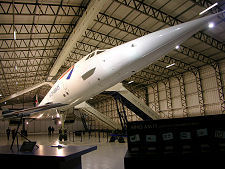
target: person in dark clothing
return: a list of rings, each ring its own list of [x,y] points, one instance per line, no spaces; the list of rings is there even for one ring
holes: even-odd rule
[[[52,125],[51,130],[53,136],[54,133],[54,127]]]
[[[51,126],[49,126],[48,129],[48,134],[50,137],[51,133]]]
[[[10,133],[11,131],[9,127],[6,129],[7,138],[9,141]]]

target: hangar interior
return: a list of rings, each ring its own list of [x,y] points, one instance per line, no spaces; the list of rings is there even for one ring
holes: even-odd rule
[[[96,49],[108,49],[123,43],[152,32],[197,18],[200,12],[215,3],[214,1],[204,0],[206,1],[157,1],[115,0],[102,3],[97,15],[86,22],[87,28],[82,30],[83,34],[76,35],[76,44],[72,48],[68,56],[64,56],[62,63],[56,63],[61,66],[52,78],[50,73],[57,59],[72,31],[76,29],[77,23],[82,17],[90,1],[85,0],[81,1],[71,1],[4,1],[0,2],[1,8],[1,67],[0,71],[1,89],[1,107],[7,106],[9,108],[24,108],[33,106],[35,95],[38,95],[39,103],[50,89],[50,85],[44,85],[38,88],[17,96],[11,99],[4,99],[18,92],[43,82],[50,82],[54,83],[61,74],[83,57]],[[129,78],[123,81],[123,84],[132,92],[141,99],[163,118],[169,118],[195,116],[224,113],[224,78],[225,80],[224,59],[225,54],[224,39],[225,36],[223,19],[222,16],[216,20],[214,28],[199,32],[180,46],[169,53],[163,58]],[[119,121],[114,99],[108,96],[102,95],[98,95],[89,101],[89,103],[114,120]],[[92,121],[93,128],[98,129],[105,128],[102,124],[91,117],[87,117],[88,122]],[[207,13],[215,13],[224,9],[224,2],[220,1],[218,5]],[[126,110],[129,122],[141,119],[129,110]],[[175,64],[167,69],[166,67],[172,64]],[[16,39],[14,39],[14,31],[16,35]]]
[[[0,102],[1,108],[20,109],[32,107],[37,94],[40,103],[51,87],[62,74],[75,63],[94,50],[111,48],[152,32],[192,20],[200,17],[199,13],[215,3],[215,0],[100,0],[2,0],[0,4]],[[225,104],[224,100],[225,94],[225,30],[224,13],[215,19],[213,28],[206,29],[195,34],[185,42],[170,52],[166,56],[128,78],[122,82],[127,89],[143,101],[163,119],[221,114],[225,114]],[[100,94],[86,101],[101,113],[109,117],[115,122],[120,123],[115,100],[110,96]],[[74,110],[70,110],[67,115],[68,120],[75,120],[75,123],[66,124],[69,130],[84,130],[81,115],[85,120],[90,129],[109,129],[106,125],[93,116],[80,112],[74,114]],[[48,125],[54,125],[58,130],[60,126],[53,121],[53,117],[46,117],[42,119],[32,120],[27,125],[28,132],[47,132]],[[126,114],[129,122],[142,120],[135,113],[125,107]],[[225,1],[219,1],[217,5],[205,14],[212,14],[225,9]],[[5,120],[0,122],[0,133],[4,134],[9,122]]]

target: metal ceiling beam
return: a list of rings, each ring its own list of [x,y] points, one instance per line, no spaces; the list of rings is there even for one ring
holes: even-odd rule
[[[93,21],[104,5],[107,1],[103,0],[92,0],[89,4],[86,10],[86,11],[83,15],[79,20],[76,26],[72,32],[70,36],[65,44],[58,57],[50,71],[49,76],[46,81],[50,81],[57,73],[61,66],[69,55],[73,48],[77,42],[82,36],[88,27]]]
[[[59,13],[58,16],[81,16],[82,13],[81,10],[85,10],[85,7],[81,6],[64,4],[62,3],[63,4],[56,3],[58,4],[49,3],[41,2],[43,3],[33,2],[25,2],[27,3],[21,2],[14,2],[15,8],[15,15],[26,15],[41,16],[45,15],[51,16],[55,16],[58,7],[60,11],[60,15]],[[12,11],[13,5],[13,3],[9,1],[10,2],[4,1],[0,1],[0,14],[9,15],[13,15]],[[37,9],[41,12],[39,14],[35,14],[33,11],[34,8],[39,8]]]
[[[85,31],[85,35],[82,37],[85,37],[91,39],[92,39],[99,42],[100,43],[102,43],[112,46],[112,47],[120,45],[128,41],[124,41],[124,40],[113,37],[107,34],[101,33],[93,30],[87,29],[87,31]]]
[[[103,24],[107,25],[120,30],[134,35],[138,37],[146,35],[147,34],[151,32],[149,32],[144,29],[134,25],[130,23],[127,23],[126,21],[118,19],[114,17],[107,15],[103,13],[99,13],[99,15],[98,15],[96,20],[94,21],[96,21]]]
[[[45,85],[48,85],[52,87],[53,85],[53,83],[49,82],[44,82],[40,83],[28,88],[13,94],[0,100],[0,104],[1,103],[14,98],[29,92],[35,89]]]
[[[50,42],[50,36],[53,30],[54,25],[56,22],[58,15],[60,12],[60,8],[62,6],[63,0],[60,1],[60,6],[59,5],[54,13],[54,18],[53,23],[49,30],[48,31],[49,34],[47,40],[46,39],[45,43],[42,43],[44,47],[44,52],[47,46],[48,46],[48,42]],[[42,58],[39,62],[39,66],[38,66],[36,75],[37,75],[39,71],[39,67],[40,69],[42,62]],[[33,18],[33,24],[31,28],[30,33],[34,33],[33,32],[34,26],[34,16]],[[35,79],[33,81],[34,85],[36,81],[36,76]],[[31,42],[32,38],[32,34],[31,35],[31,39],[29,43]],[[31,52],[28,52],[28,57],[30,53]],[[44,54],[43,52],[41,56],[45,55]],[[24,83],[24,88],[26,84],[27,83]],[[58,44],[60,45],[62,42],[62,41]],[[38,6],[35,6],[35,10],[36,8]],[[28,61],[27,59],[27,63],[28,65]],[[53,46],[55,45],[50,44]],[[27,68],[26,71],[27,73]]]
[[[90,53],[92,51],[97,49],[97,46],[89,44],[83,43],[85,42],[78,41],[75,47],[74,46],[74,50],[78,50],[88,52],[86,53]],[[73,50],[72,52],[74,52]]]
[[[43,74],[47,73],[48,70],[46,69],[47,70],[43,70],[39,71],[39,75],[43,75]],[[21,74],[24,74],[24,71],[20,71],[19,67],[17,72],[16,72],[17,73],[19,74],[19,77],[23,76]],[[5,76],[6,75],[10,75],[15,74],[15,73],[15,72],[9,72],[5,72]],[[34,74],[35,73],[36,75],[36,70],[32,70],[28,72],[32,74],[33,73]],[[0,75],[4,75],[3,73],[0,73]],[[3,81],[3,79],[0,79],[0,81]]]
[[[75,7],[73,8],[77,7],[77,8],[79,7],[80,9],[80,7],[85,9],[85,7],[83,6],[77,5],[73,5],[69,4],[66,2],[61,5],[56,2],[55,4],[53,3],[54,1],[51,3],[46,2],[48,1],[42,1],[41,3],[37,2],[27,1],[29,2],[22,2],[16,1],[18,2],[14,2],[15,5],[17,5],[17,4],[21,6],[23,5],[27,5],[33,9],[35,5],[40,6],[45,6],[44,10],[45,8],[46,10],[46,6],[51,6],[51,8],[56,7],[72,7],[70,8]],[[8,4],[8,6],[13,4],[14,3],[10,1],[0,1],[0,4]],[[40,8],[39,6],[38,8]]]
[[[5,57],[1,58],[1,61],[15,61],[13,62],[20,60],[28,60],[43,59],[51,59],[56,57],[54,56],[46,56],[40,57],[42,56],[38,56],[36,57],[32,57],[28,58],[24,57],[20,57],[19,59],[15,57],[16,58],[7,58]]]
[[[44,47],[45,46],[31,47],[29,49],[25,47],[19,47],[15,48],[16,53],[17,52],[24,51],[30,51],[45,50],[43,51],[48,50],[55,50],[60,49],[64,46],[58,45],[60,46],[50,46],[51,45]],[[2,48],[0,52],[12,52],[15,50],[12,48]]]
[[[155,8],[137,0],[115,0],[115,1],[124,5],[130,8],[140,12],[161,22],[165,23],[170,26],[173,26],[184,22],[180,20],[165,13]],[[201,32],[196,33],[193,37],[215,48],[224,52],[225,52],[225,45],[221,42],[200,31]]]
[[[53,26],[54,30],[54,35],[59,34],[63,34],[71,32],[69,30],[74,28],[74,24],[68,23],[70,24],[66,24],[62,23],[63,24],[55,23],[54,26],[51,22],[51,24],[35,23],[27,23],[25,24],[5,24],[0,25],[1,31],[0,35],[13,35],[13,34],[12,30],[14,25],[15,25],[15,31],[17,32],[18,38],[20,34],[21,35],[28,34],[34,34],[37,35],[42,34],[40,35],[46,34],[47,36],[50,32],[49,31],[49,27],[52,26]],[[34,33],[31,32],[31,26],[33,26],[35,31]]]

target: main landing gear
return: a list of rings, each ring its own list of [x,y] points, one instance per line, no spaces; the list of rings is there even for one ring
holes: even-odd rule
[[[64,135],[62,131],[59,131],[59,141],[64,141],[62,140],[67,141],[68,137],[67,136],[67,130],[64,130]]]

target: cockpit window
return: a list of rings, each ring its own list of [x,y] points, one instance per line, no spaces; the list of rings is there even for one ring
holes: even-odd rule
[[[96,53],[99,54],[105,51],[106,50],[96,50]]]
[[[91,53],[90,53],[86,59],[87,60],[94,56],[96,54],[93,52]]]
[[[94,51],[89,54],[88,55],[86,59],[84,60],[87,60],[96,55],[101,53],[105,51],[106,50],[96,50]]]

